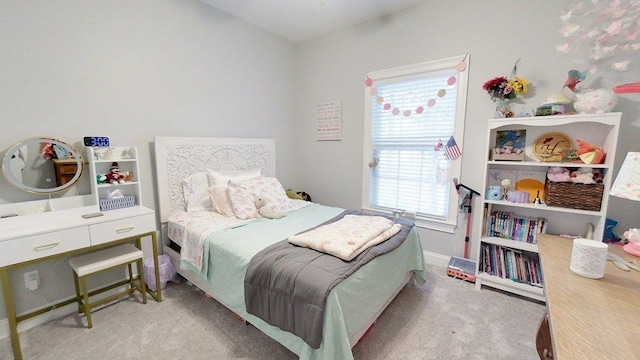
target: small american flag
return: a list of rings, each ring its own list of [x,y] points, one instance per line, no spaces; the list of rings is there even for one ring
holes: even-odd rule
[[[445,147],[445,157],[450,160],[454,160],[460,157],[462,154],[453,136],[451,136],[447,143]]]

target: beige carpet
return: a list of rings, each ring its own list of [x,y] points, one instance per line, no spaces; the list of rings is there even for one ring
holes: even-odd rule
[[[159,304],[152,300],[146,305],[127,299],[96,311],[93,316],[94,328],[90,330],[82,327],[83,317],[73,314],[26,331],[20,337],[25,360],[50,360],[171,359],[199,360],[232,359],[297,359],[295,355],[251,326],[245,326],[228,310],[193,287],[182,284],[169,283],[163,293],[164,301]],[[359,360],[394,359],[538,359],[534,344],[536,328],[544,310],[543,305],[489,290],[475,291],[473,284],[446,276],[444,268],[428,266],[428,284],[404,288],[379,319],[367,336],[353,348],[354,357]],[[12,359],[9,339],[1,339],[0,344],[0,360]]]

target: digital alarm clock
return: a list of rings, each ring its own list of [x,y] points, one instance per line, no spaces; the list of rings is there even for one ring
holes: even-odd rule
[[[83,138],[84,142],[84,146],[89,147],[108,147],[110,146],[110,142],[108,137],[85,137]]]

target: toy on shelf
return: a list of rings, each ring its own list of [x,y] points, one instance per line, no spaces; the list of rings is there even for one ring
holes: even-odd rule
[[[125,183],[126,174],[120,173],[120,170],[117,162],[112,162],[110,169],[108,173],[104,175],[106,178],[106,182],[107,182],[111,184],[121,184]]]

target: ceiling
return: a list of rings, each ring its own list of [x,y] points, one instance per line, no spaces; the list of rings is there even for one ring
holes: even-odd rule
[[[426,0],[199,0],[205,3],[245,21],[253,24],[289,40],[298,43],[354,25],[414,6]]]

